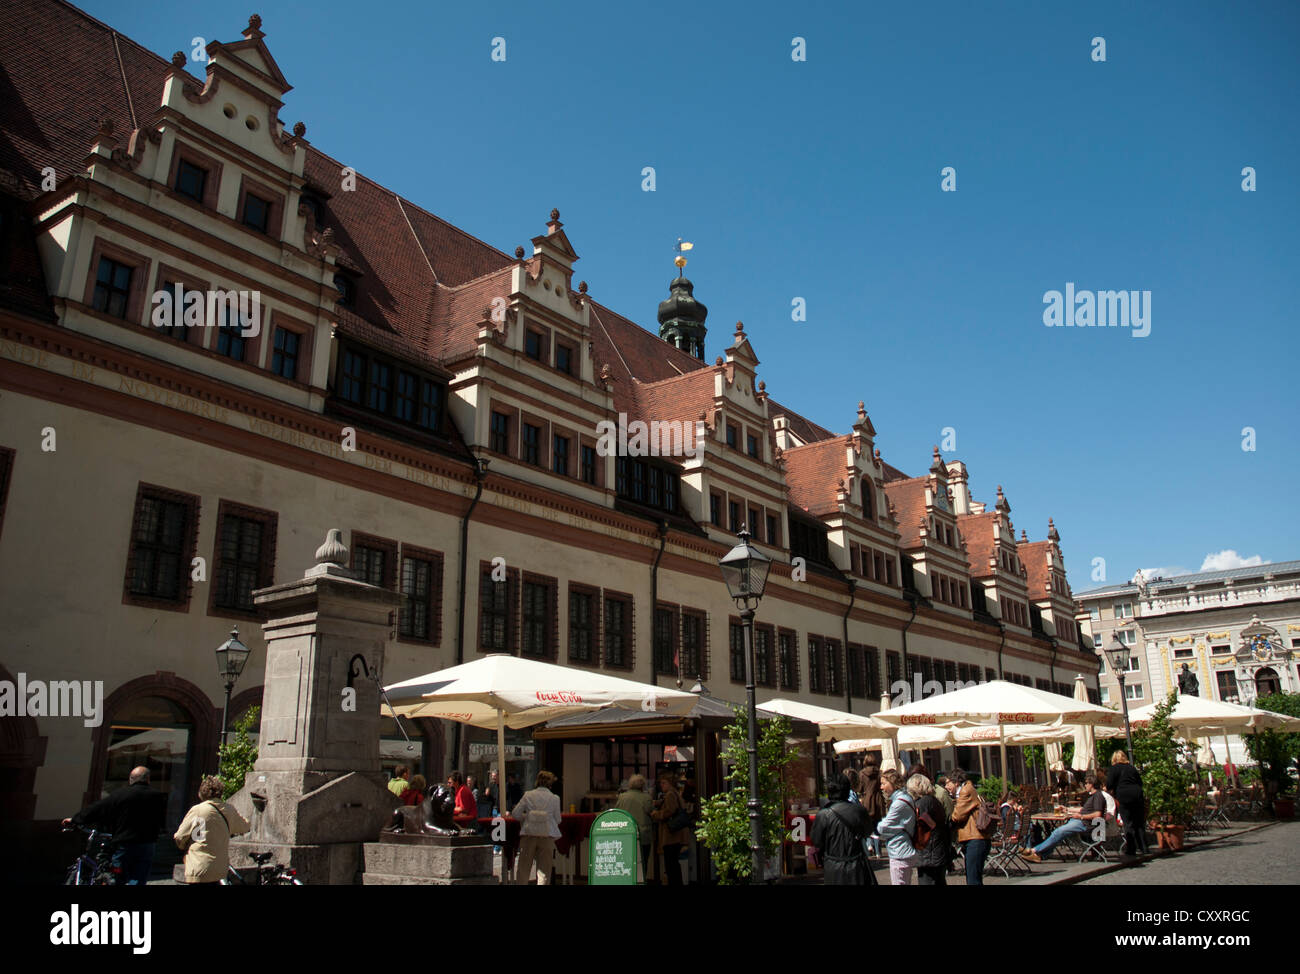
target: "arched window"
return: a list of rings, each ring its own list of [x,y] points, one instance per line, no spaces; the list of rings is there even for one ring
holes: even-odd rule
[[[872,493],[873,483],[868,479],[864,478],[861,487],[861,498],[864,517],[870,520],[874,520],[872,497]]]

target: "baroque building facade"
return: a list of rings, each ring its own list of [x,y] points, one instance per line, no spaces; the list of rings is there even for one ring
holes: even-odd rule
[[[357,573],[406,597],[394,619],[383,680],[393,682],[499,651],[675,686],[706,680],[718,697],[742,697],[740,621],[716,567],[743,525],[775,563],[756,623],[759,691],[869,714],[897,682],[1007,679],[1070,693],[1076,672],[1096,687],[1096,659],[1076,626],[1056,527],[1042,541],[1016,540],[1003,490],[990,508],[972,498],[965,464],[933,453],[927,474],[911,478],[883,459],[864,403],[846,404],[847,433],[833,433],[774,400],[759,375],[760,359],[740,323],[708,363],[704,306],[681,275],[671,283],[655,335],[602,303],[573,270],[580,256],[556,210],[528,247],[504,253],[349,168],[279,119],[289,87],[254,16],[237,41],[208,43],[204,77],[191,73],[182,54],[166,60],[59,0],[0,10],[0,53],[14,97],[5,101],[0,157],[0,620],[6,633],[0,681],[84,680],[104,688],[98,723],[52,714],[6,715],[0,760],[7,827],[37,834],[122,782],[133,763],[150,763],[177,819],[216,757],[224,692],[212,654],[234,628],[253,652],[231,702],[232,719],[259,701],[265,657],[251,592],[300,576],[330,528],[341,528]],[[453,755],[451,731],[419,720],[412,751],[391,727],[391,755],[435,778],[490,749],[472,730]],[[703,432],[660,456],[601,450],[600,423]]]

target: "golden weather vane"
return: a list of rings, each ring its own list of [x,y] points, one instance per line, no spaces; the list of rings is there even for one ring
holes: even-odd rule
[[[693,243],[689,242],[684,242],[679,236],[674,249],[677,255],[673,261],[679,270],[679,277],[687,263],[687,259],[684,255],[684,252],[693,249]]]

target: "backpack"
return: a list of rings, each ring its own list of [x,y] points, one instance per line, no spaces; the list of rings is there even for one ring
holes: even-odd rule
[[[924,849],[928,844],[933,834],[936,824],[928,812],[924,813],[920,812],[916,804],[909,795],[901,799],[914,808],[914,823],[911,837],[913,846],[918,851]]]
[[[972,812],[977,830],[982,833],[988,833],[997,825],[998,818],[992,805],[984,799],[977,797],[978,805]]]

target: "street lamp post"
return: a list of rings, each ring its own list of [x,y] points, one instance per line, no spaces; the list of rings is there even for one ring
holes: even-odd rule
[[[237,628],[232,628],[230,636],[216,651],[219,677],[223,680],[225,688],[225,698],[223,706],[222,727],[222,746],[227,745],[228,731],[228,714],[232,690],[239,677],[251,651],[238,638]]]
[[[1127,750],[1131,761],[1136,762],[1132,749],[1132,741],[1125,685],[1125,675],[1130,651],[1128,646],[1120,641],[1116,631],[1104,652],[1118,681],[1124,719]]]
[[[760,882],[763,875],[763,842],[758,772],[755,670],[753,627],[756,607],[763,595],[772,560],[749,545],[750,532],[743,525],[738,534],[740,543],[720,560],[719,566],[729,593],[740,610],[744,631],[748,723],[747,730],[747,747],[749,762],[749,800],[747,805],[750,822],[753,882]]]

